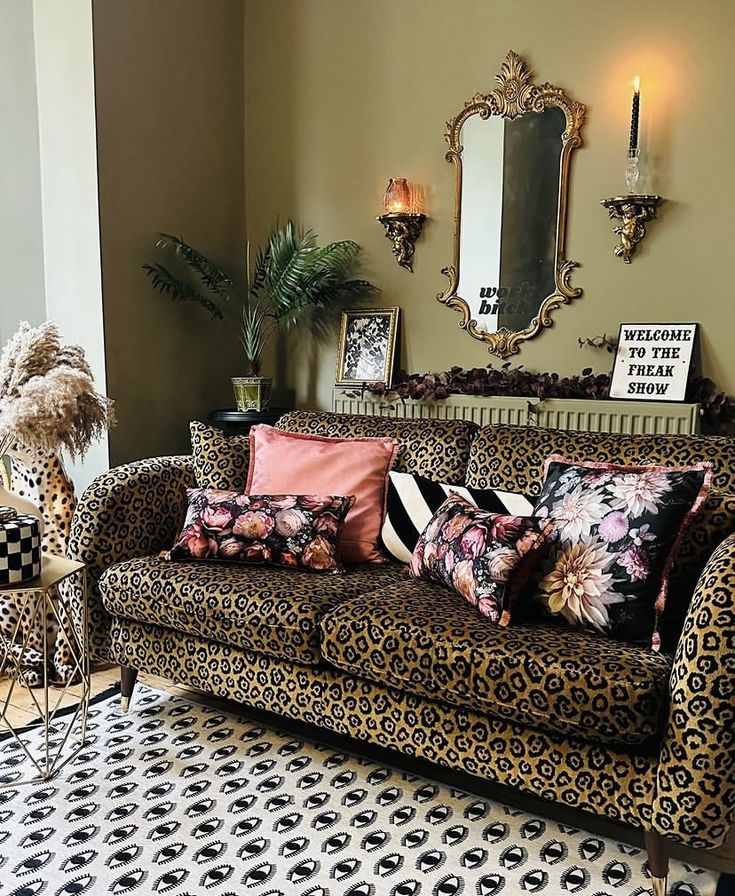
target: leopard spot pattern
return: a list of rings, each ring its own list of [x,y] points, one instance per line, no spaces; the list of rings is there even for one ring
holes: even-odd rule
[[[660,732],[666,717],[671,656],[620,644],[591,632],[556,623],[514,624],[505,629],[490,623],[475,608],[445,587],[426,582],[410,580],[390,585],[328,612],[322,621],[322,652],[329,662],[340,669],[385,684],[399,685],[412,693],[561,734],[575,734],[587,740],[615,743],[641,744]]]
[[[198,487],[245,492],[249,467],[249,435],[227,435],[220,429],[198,421],[190,421],[190,431],[193,466]]]

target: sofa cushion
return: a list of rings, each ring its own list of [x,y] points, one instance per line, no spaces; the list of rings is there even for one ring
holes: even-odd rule
[[[191,421],[189,425],[193,460],[197,485],[201,488],[209,488],[223,490],[245,491],[249,464],[249,435],[228,435],[218,428],[198,421]]]
[[[330,610],[321,621],[323,657],[337,668],[420,695],[559,734],[573,734],[589,740],[623,744],[640,744],[659,734],[666,716],[671,656],[617,643],[588,632],[550,623],[513,625],[507,629],[489,625],[471,606],[437,584],[413,581],[396,583]]]
[[[460,484],[464,482],[471,445],[479,426],[471,421],[428,419],[406,420],[386,417],[364,416],[299,410],[287,413],[276,424],[279,429],[341,438],[356,437],[393,437],[399,442],[399,449],[393,469],[402,472],[416,473],[437,480]]]
[[[99,585],[105,607],[111,614],[167,627],[267,655],[312,665],[320,663],[318,622],[321,616],[342,601],[354,599],[371,590],[384,587],[404,577],[403,568],[395,564],[352,566],[341,576],[320,576],[308,571],[201,561],[173,563],[156,557],[145,557],[117,563],[104,572]]]

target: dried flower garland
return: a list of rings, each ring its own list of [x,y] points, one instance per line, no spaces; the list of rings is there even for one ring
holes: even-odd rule
[[[594,373],[592,368],[584,368],[579,375],[561,377],[558,373],[537,373],[506,364],[496,369],[492,365],[467,369],[455,366],[444,372],[437,373],[407,374],[401,371],[390,388],[382,383],[366,383],[363,391],[392,401],[409,399],[423,401],[443,400],[452,395],[527,397],[539,401],[550,398],[573,399],[609,399],[611,376],[607,373]],[[735,398],[719,391],[711,379],[694,375],[688,382],[686,401],[700,403],[704,423],[714,427],[735,421]],[[534,402],[529,402],[529,410],[535,411]]]

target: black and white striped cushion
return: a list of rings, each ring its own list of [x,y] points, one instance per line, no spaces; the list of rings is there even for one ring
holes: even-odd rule
[[[435,482],[419,475],[407,473],[390,472],[387,499],[387,511],[381,534],[384,547],[396,560],[409,563],[419,537],[447,496],[457,493],[482,509],[497,513],[505,513],[522,516],[531,516],[534,504],[521,494],[497,490],[476,490],[461,486]]]

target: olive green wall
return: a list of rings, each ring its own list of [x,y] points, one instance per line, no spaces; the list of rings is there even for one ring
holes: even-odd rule
[[[104,316],[108,393],[116,402],[120,424],[109,434],[112,465],[139,457],[190,450],[187,421],[232,403],[229,376],[241,373],[239,344],[233,326],[210,320],[203,308],[173,302],[153,292],[140,265],[147,261],[166,260],[154,247],[158,231],[180,234],[233,273],[240,272],[244,241],[244,191],[243,2],[237,0],[93,0]]]
[[[440,269],[452,259],[453,171],[445,159],[444,125],[473,93],[489,89],[508,48],[523,54],[540,79],[560,85],[589,108],[583,148],[575,156],[567,244],[569,257],[581,263],[574,280],[585,296],[555,313],[555,326],[525,346],[513,363],[570,374],[587,365],[609,370],[610,355],[578,347],[577,337],[616,333],[620,320],[698,321],[703,325],[703,370],[725,389],[735,393],[735,353],[732,349],[731,221],[735,198],[731,168],[735,142],[735,121],[724,110],[732,84],[732,36],[735,31],[735,4],[717,0],[654,0],[618,6],[581,0],[454,0],[249,0],[246,5],[246,176],[249,234],[260,239],[276,216],[293,215],[324,239],[355,238],[365,249],[367,274],[384,289],[379,303],[403,308],[402,364],[410,371],[485,364],[491,360],[484,347],[457,328],[458,315],[437,303],[434,296],[446,286]],[[631,82],[637,72],[642,80],[642,141],[647,153],[651,189],[668,199],[631,266],[612,256],[613,233],[599,199],[621,192],[629,125]],[[374,220],[388,176],[403,175],[427,187],[429,221],[417,248],[413,275],[395,265],[381,226]],[[304,405],[328,405],[334,370],[336,345],[315,354],[302,348],[291,353],[290,376]]]

